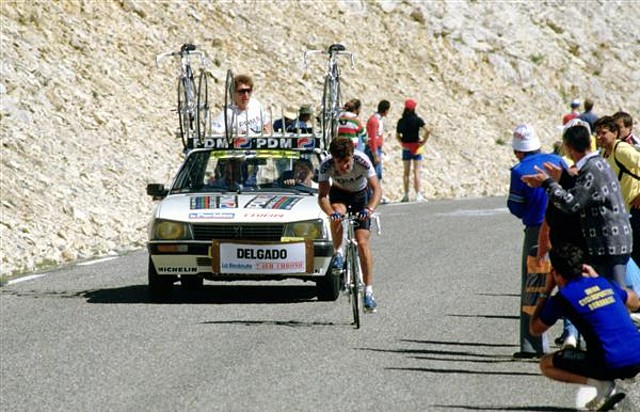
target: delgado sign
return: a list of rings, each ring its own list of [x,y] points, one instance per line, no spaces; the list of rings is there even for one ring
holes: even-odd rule
[[[212,244],[212,273],[227,274],[263,274],[268,275],[313,273],[313,244],[311,240],[302,240],[293,242],[277,243],[263,243],[229,242],[214,240]]]

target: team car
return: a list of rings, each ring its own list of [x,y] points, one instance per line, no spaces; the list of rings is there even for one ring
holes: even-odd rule
[[[316,282],[318,300],[336,300],[339,293],[339,277],[331,268],[333,249],[328,217],[318,206],[316,173],[323,154],[321,140],[313,135],[273,135],[267,136],[243,137],[209,136],[201,148],[192,150],[186,157],[170,185],[147,184],[147,194],[157,200],[148,229],[148,287],[151,300],[156,302],[171,301],[174,283],[179,282],[184,289],[200,289],[205,281],[271,280],[294,279]]]

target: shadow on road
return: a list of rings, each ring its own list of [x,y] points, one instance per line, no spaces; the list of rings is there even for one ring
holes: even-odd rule
[[[493,315],[479,315],[459,314],[448,314],[445,316],[455,317],[476,318],[497,319],[508,319],[519,320],[520,318],[519,316],[515,316]]]
[[[201,322],[201,324],[224,325],[235,325],[250,326],[261,325],[274,326],[299,327],[331,326],[335,326],[338,324],[334,322],[317,322],[285,321],[255,320],[233,320],[231,321],[207,321]]]
[[[312,286],[264,285],[259,286],[253,285],[205,285],[201,288],[196,290],[186,290],[176,284],[173,289],[172,300],[167,304],[257,304],[294,303],[314,301],[316,297],[316,288]],[[85,298],[88,303],[111,304],[117,303],[126,304],[133,304],[150,303],[148,295],[148,289],[146,285],[134,285],[107,289],[99,289],[80,292],[76,295]]]
[[[558,412],[575,412],[577,409],[549,406],[497,406],[493,405],[483,406],[459,405],[447,405],[437,404],[431,406],[439,408],[460,409],[464,410],[487,411],[530,411],[543,412],[547,411]]]

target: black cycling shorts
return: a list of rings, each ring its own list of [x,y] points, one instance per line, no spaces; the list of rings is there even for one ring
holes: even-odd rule
[[[350,192],[339,189],[332,186],[329,193],[329,199],[331,204],[340,203],[338,204],[343,204],[354,213],[357,213],[365,208],[369,202],[369,192],[367,189],[357,192]],[[362,229],[365,230],[370,230],[371,222],[369,218],[363,221],[358,221],[361,223],[356,228],[356,230]]]
[[[587,352],[583,350],[572,348],[567,348],[554,353],[552,361],[555,368],[561,369],[585,377],[602,380],[627,379],[636,376],[640,371],[640,365],[617,369],[609,369],[595,363],[587,358]]]

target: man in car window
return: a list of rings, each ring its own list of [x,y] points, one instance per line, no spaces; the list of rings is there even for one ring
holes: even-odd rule
[[[269,117],[258,100],[251,97],[253,92],[254,84],[252,78],[246,75],[239,75],[234,77],[234,89],[233,102],[230,106],[226,108],[226,121],[231,124],[232,131],[236,134],[243,134],[270,133],[271,129],[271,123]],[[215,133],[225,133],[225,112],[224,110],[212,120],[212,131]]]
[[[342,268],[344,261],[342,249],[342,241],[343,237],[341,220],[349,208],[359,216],[360,224],[356,229],[355,233],[365,286],[365,293],[364,306],[365,312],[376,312],[377,304],[374,298],[372,286],[373,278],[373,257],[370,248],[370,217],[381,198],[381,191],[376,172],[367,155],[354,149],[351,139],[347,137],[336,137],[331,143],[329,148],[330,154],[319,166],[319,205],[324,212],[331,217],[331,228],[334,247],[336,251],[333,262],[334,268]]]

